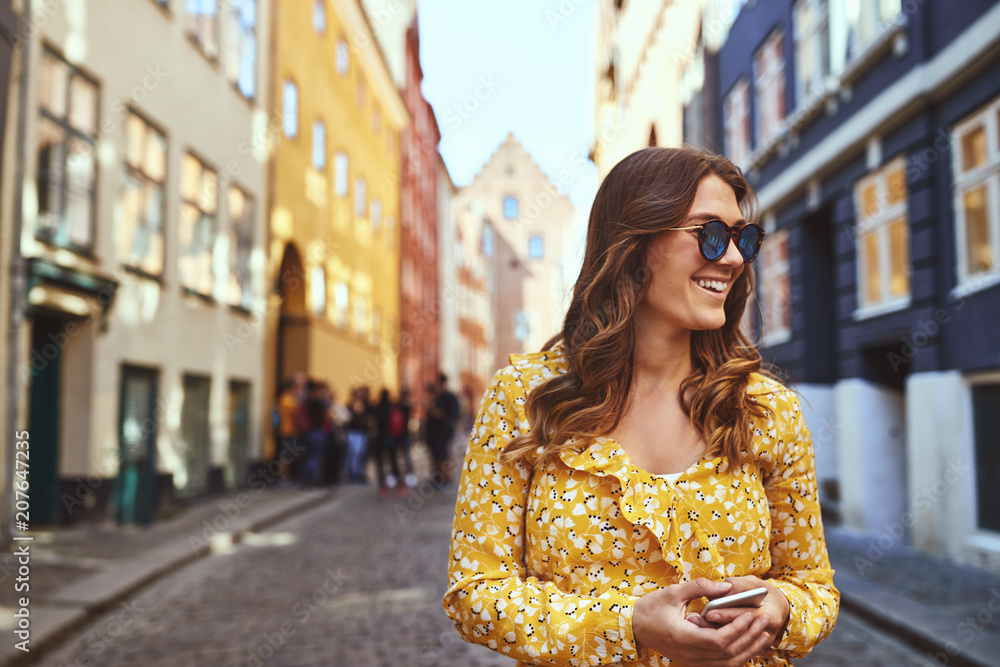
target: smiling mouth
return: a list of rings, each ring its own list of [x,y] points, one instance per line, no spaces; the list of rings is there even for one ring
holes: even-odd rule
[[[702,288],[709,292],[716,294],[724,294],[729,286],[728,282],[713,280],[697,279],[693,281]]]

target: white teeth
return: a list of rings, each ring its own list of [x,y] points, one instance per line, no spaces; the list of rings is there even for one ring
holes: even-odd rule
[[[701,287],[718,292],[724,292],[728,285],[728,283],[719,281],[701,279],[696,282]]]

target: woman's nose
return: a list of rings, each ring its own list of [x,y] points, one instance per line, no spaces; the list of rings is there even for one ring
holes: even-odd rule
[[[728,242],[727,249],[723,257],[719,259],[717,263],[722,264],[736,268],[742,267],[744,263],[744,259],[736,245],[737,239],[735,233],[732,239]]]

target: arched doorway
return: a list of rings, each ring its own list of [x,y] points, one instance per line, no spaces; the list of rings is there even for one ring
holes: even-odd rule
[[[275,278],[274,293],[280,296],[282,300],[276,342],[276,377],[278,389],[287,377],[296,372],[305,370],[307,366],[307,340],[297,340],[305,334],[306,307],[305,284],[305,274],[300,255],[294,244],[288,243],[285,248],[279,272]]]

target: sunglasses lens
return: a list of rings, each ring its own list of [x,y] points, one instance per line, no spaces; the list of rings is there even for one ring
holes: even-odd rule
[[[722,221],[711,221],[706,224],[703,229],[701,241],[703,255],[710,261],[715,261],[722,257],[726,251],[729,239],[728,228]]]
[[[759,230],[756,226],[748,225],[741,230],[737,240],[737,245],[738,249],[745,261],[750,262],[756,257],[760,246],[761,239]]]

